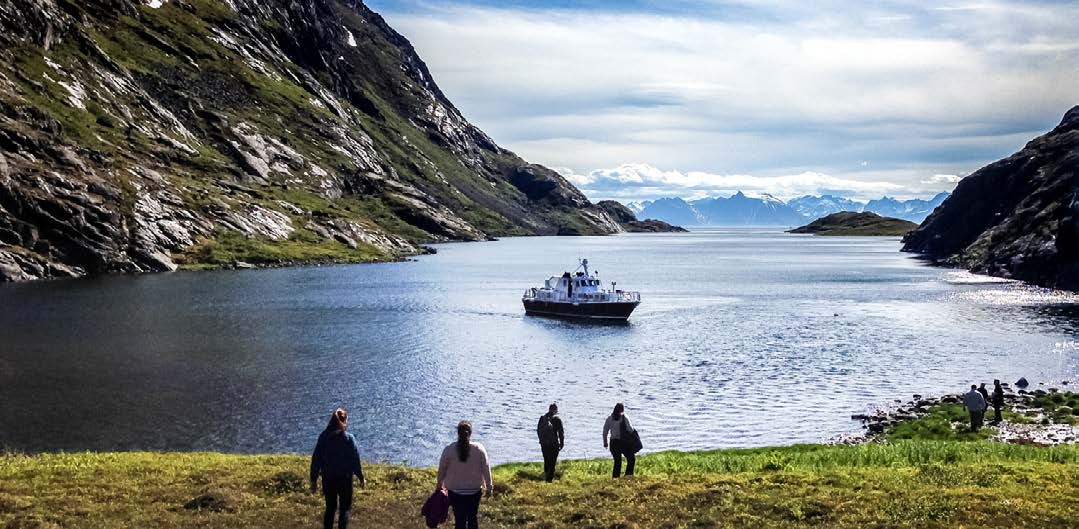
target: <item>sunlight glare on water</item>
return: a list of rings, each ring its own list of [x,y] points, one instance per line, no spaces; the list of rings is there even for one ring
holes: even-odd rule
[[[709,229],[689,233],[567,238],[513,238],[495,242],[439,245],[439,253],[407,263],[119,277],[0,286],[0,446],[24,450],[210,450],[230,452],[307,452],[335,405],[350,409],[350,429],[360,438],[365,458],[431,466],[459,419],[470,419],[496,462],[539,459],[534,425],[548,403],[558,400],[567,429],[566,457],[603,456],[600,427],[615,402],[624,401],[649,451],[818,442],[859,428],[849,414],[896,399],[958,391],[973,381],[1076,381],[1079,353],[1073,345],[1077,323],[1076,296],[929,266],[899,251],[896,238],[829,238],[789,235],[773,229]],[[627,325],[598,325],[525,317],[519,299],[524,290],[575,266],[578,257],[587,257],[603,279],[642,293],[644,301]],[[53,421],[54,410],[64,410],[65,421]]]

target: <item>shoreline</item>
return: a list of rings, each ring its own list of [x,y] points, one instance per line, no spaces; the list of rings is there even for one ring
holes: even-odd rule
[[[996,443],[1046,447],[1079,444],[1079,393],[1048,386],[1043,382],[1039,382],[1048,389],[1016,389],[1007,383],[1001,383],[1005,390],[1005,419],[1003,423],[1009,429],[980,440]],[[861,422],[862,431],[839,434],[813,442],[759,446],[703,448],[686,450],[668,449],[651,452],[645,447],[640,456],[669,453],[684,454],[794,449],[801,447],[853,446],[894,442],[898,440],[953,440],[948,439],[909,437],[891,438],[898,427],[921,421],[934,415],[942,405],[960,405],[961,395],[944,394],[939,396],[914,395],[910,400],[895,399],[889,404],[869,405],[874,411],[850,414],[851,423]],[[58,450],[30,451],[0,446],[0,457],[33,457],[53,455],[99,454],[104,455],[142,454],[180,455],[184,454],[246,457],[307,457],[306,452],[273,452],[263,453],[192,450]],[[402,462],[381,460],[366,463],[417,469],[429,468]],[[536,459],[501,462],[497,466],[539,464],[541,460],[536,447]],[[1059,396],[1057,405],[1051,411],[1045,408],[1050,401],[1043,397]],[[990,407],[983,430],[989,431],[997,428],[988,420],[993,411]],[[566,461],[595,461],[603,458],[585,457],[570,459]],[[962,423],[953,422],[952,427],[957,434],[962,432]],[[1055,435],[1050,438],[1045,435],[1068,430],[1064,435]],[[1060,422],[1065,414],[1071,422]],[[1069,387],[1069,381],[1060,381],[1062,386]],[[1062,416],[1057,410],[1066,410]]]

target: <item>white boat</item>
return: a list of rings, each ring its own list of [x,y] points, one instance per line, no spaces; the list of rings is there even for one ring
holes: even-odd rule
[[[610,289],[605,289],[597,273],[590,272],[587,259],[582,259],[579,266],[573,274],[566,272],[561,276],[553,276],[547,280],[542,288],[531,288],[526,291],[522,299],[527,314],[541,316],[626,321],[641,301],[639,292],[624,291],[616,288],[617,284],[612,281]]]

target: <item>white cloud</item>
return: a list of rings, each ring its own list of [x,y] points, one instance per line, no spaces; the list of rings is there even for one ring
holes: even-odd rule
[[[944,174],[937,174],[921,181],[922,184],[936,185],[947,184],[955,185],[964,177],[958,175]]]
[[[448,97],[474,122],[500,143],[533,162],[570,168],[583,176],[636,159],[655,167],[699,168],[713,175],[828,175],[843,182],[896,184],[909,193],[930,193],[952,184],[926,176],[969,174],[986,163],[1014,152],[1033,136],[1051,127],[1069,107],[1079,102],[1079,52],[1073,20],[1079,20],[1078,4],[998,2],[944,6],[943,11],[913,0],[805,3],[788,0],[701,1],[696,6],[707,15],[662,12],[464,7],[450,3],[386,13],[388,21],[412,41]],[[660,193],[679,189],[676,180],[650,182]]]
[[[616,198],[650,199],[665,196],[676,196],[692,198],[707,196],[728,196],[740,191],[750,193],[768,194],[782,199],[786,199],[813,194],[833,194],[862,199],[879,198],[884,195],[906,195],[909,191],[905,186],[885,181],[868,181],[840,178],[822,173],[812,172],[767,177],[739,174],[716,174],[699,171],[685,172],[661,169],[642,163],[620,165],[616,168],[595,170],[585,174],[577,174],[567,168],[558,169],[564,176],[595,199]]]

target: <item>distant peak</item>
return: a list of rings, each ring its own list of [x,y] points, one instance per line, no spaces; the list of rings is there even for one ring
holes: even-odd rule
[[[1066,112],[1057,128],[1057,129],[1066,128],[1064,129],[1079,128],[1079,104]]]

